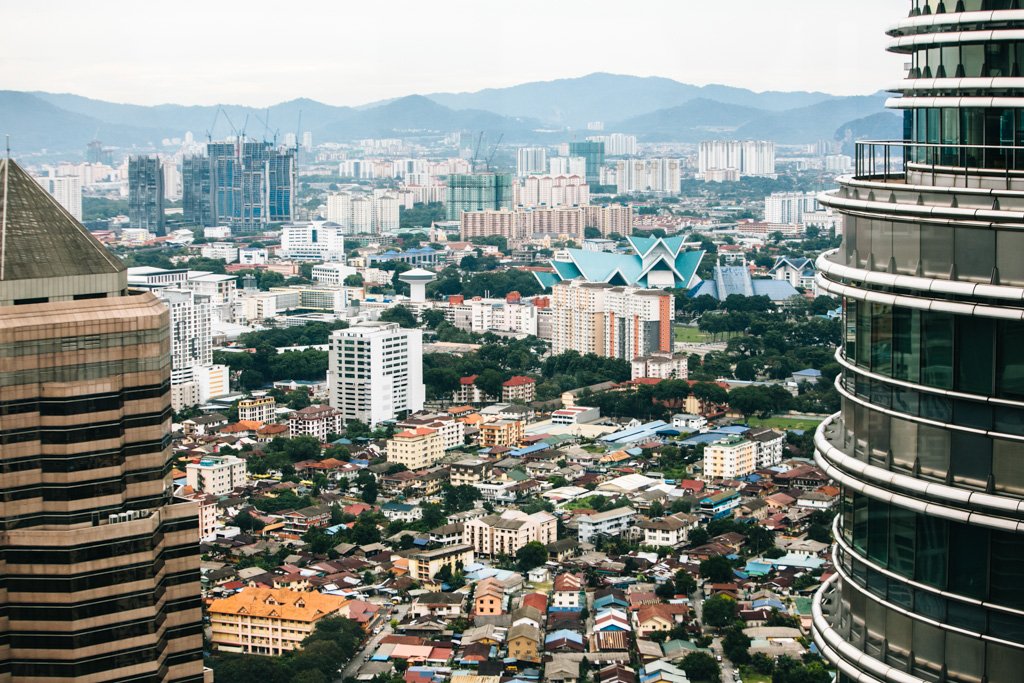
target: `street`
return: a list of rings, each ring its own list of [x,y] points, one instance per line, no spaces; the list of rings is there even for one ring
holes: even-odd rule
[[[709,649],[716,659],[720,659],[719,664],[721,671],[721,679],[722,683],[735,683],[735,679],[736,671],[730,660],[724,656],[720,637],[714,636]],[[697,619],[703,625],[703,600],[701,591],[696,591],[691,597],[691,599]]]
[[[370,637],[362,649],[358,651],[342,671],[338,681],[348,678],[354,678],[357,674],[359,669],[366,661],[367,657],[374,652],[383,638],[394,632],[390,624],[392,619],[402,622],[410,607],[407,603],[394,606],[387,604],[385,614],[380,623],[381,631],[377,634]]]

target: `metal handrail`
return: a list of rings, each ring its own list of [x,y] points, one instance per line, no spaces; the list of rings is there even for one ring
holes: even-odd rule
[[[1019,172],[1024,173],[1024,146],[1010,145],[975,145],[944,143],[930,143],[900,140],[864,140],[855,142],[854,176],[859,179],[883,179],[904,177],[910,164],[933,173],[947,173],[954,168],[957,176],[963,176],[966,187],[971,177],[991,177],[997,174],[1003,174],[1009,187],[1010,175]]]

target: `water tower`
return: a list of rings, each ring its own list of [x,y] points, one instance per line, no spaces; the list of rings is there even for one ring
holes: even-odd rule
[[[420,303],[425,302],[425,288],[427,284],[436,280],[435,273],[419,268],[403,272],[397,278],[410,286],[410,300],[414,303]]]

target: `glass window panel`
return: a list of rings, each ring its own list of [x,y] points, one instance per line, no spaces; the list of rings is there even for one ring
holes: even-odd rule
[[[991,586],[989,599],[996,604],[1024,610],[1024,544],[1017,535],[998,531],[992,532],[991,549],[992,556],[991,571]]]
[[[917,456],[917,423],[893,417],[890,422],[890,444],[893,455],[893,466],[907,471],[912,470]]]
[[[955,229],[955,254],[958,278],[985,283],[990,282],[995,264],[995,233],[990,230],[981,230],[959,228]]]
[[[1024,260],[1019,256],[1024,253],[1024,232],[1005,230],[997,231],[996,238],[997,248],[995,254],[999,275],[1000,284],[1024,286]],[[1021,149],[1016,152],[1021,155]]]
[[[893,309],[891,318],[892,356],[892,376],[898,379],[915,382],[919,381],[920,351],[920,312],[915,309],[897,307]]]
[[[948,472],[949,460],[950,435],[947,430],[928,425],[921,424],[918,428],[918,446],[917,451],[921,475],[945,480]]]
[[[953,252],[954,240],[952,230],[947,227],[924,224],[920,226],[921,238],[921,258],[924,275],[930,277],[948,277],[953,259]]]
[[[986,598],[989,571],[988,562],[989,554],[988,539],[989,531],[983,528],[961,524],[950,524],[949,537],[949,576],[948,589],[955,593],[981,600]]]
[[[897,386],[893,388],[893,408],[909,415],[918,416],[920,411],[920,394],[916,389]]]
[[[997,392],[998,396],[1007,398],[1020,399],[1024,398],[1024,321],[998,321],[996,374]]]
[[[888,376],[892,373],[891,363],[892,355],[892,307],[887,305],[870,303],[871,315],[871,371]]]
[[[953,401],[954,411],[954,421],[956,424],[978,429],[991,430],[993,421],[992,414],[992,408],[990,405],[976,401],[957,399]]]
[[[893,254],[896,264],[897,272],[908,274],[915,274],[920,255],[920,239],[917,226],[907,222],[897,221],[892,223],[892,232]]]
[[[853,546],[858,552],[862,554],[866,553],[868,534],[868,497],[858,494],[853,498]]]
[[[959,317],[956,327],[957,339],[957,388],[967,393],[988,395],[992,393],[995,326],[993,320],[979,317]]]
[[[867,554],[868,558],[882,566],[888,566],[888,520],[889,504],[880,500],[868,498],[868,535]]]
[[[871,219],[872,239],[872,250],[876,270],[888,270],[890,260],[893,254],[892,237],[892,233],[889,221]]]
[[[946,589],[948,539],[947,538],[947,521],[936,518],[917,516],[917,541],[916,546],[918,550],[915,566],[917,581],[939,589]]]
[[[922,393],[920,396],[920,416],[926,418],[942,422],[952,422],[952,403],[950,399],[944,396]]]
[[[951,467],[954,482],[978,488],[986,488],[991,470],[991,439],[986,436],[966,432],[954,431],[951,435]]]
[[[930,313],[922,317],[922,382],[928,386],[951,389],[953,385],[953,316],[943,313]]]
[[[1021,673],[1024,669],[1024,650],[989,642],[986,651],[986,674],[990,683],[1014,683],[1020,680]]]
[[[942,630],[929,624],[917,621],[913,625],[914,673],[930,680],[937,680],[943,667],[945,647],[944,634]]]
[[[984,45],[980,44],[966,44],[961,46],[961,61],[964,71],[963,77],[972,78],[982,77],[985,58]],[[982,144],[980,140],[977,144]]]
[[[984,652],[985,645],[982,641],[953,632],[946,632],[947,660],[948,674],[952,680],[968,683],[981,683],[984,675]]]
[[[845,337],[845,355],[847,359],[856,362],[856,324],[858,303],[854,300],[843,299],[844,311]]]
[[[890,511],[889,523],[890,529],[889,569],[905,577],[914,577],[914,571],[916,528],[916,513],[906,509],[895,506]]]
[[[1024,443],[1015,441],[996,439],[993,443],[992,469],[995,489],[997,492],[1018,495],[1024,495]]]

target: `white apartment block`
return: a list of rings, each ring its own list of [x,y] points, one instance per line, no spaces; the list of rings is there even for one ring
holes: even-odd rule
[[[233,305],[237,292],[237,277],[232,275],[225,275],[201,271],[189,271],[184,286],[188,289],[208,298],[210,306],[211,323],[233,322]]]
[[[208,244],[202,246],[200,250],[202,256],[206,258],[222,260],[227,264],[236,263],[239,259],[239,250],[237,246],[231,243],[223,242],[216,242]]]
[[[597,206],[591,205],[583,207],[585,227],[592,227],[598,229],[602,236],[606,237],[613,233],[627,236],[632,234],[634,221],[634,212],[632,206],[615,204],[610,206]]]
[[[756,457],[756,465],[758,469],[770,467],[780,464],[783,460],[784,452],[785,435],[781,432],[768,428],[753,429],[744,434],[745,438],[755,443],[757,448]]]
[[[263,248],[250,248],[242,248],[238,249],[238,263],[245,265],[259,265],[267,263],[269,257],[267,249]]]
[[[688,379],[688,359],[685,353],[667,354],[662,353],[645,356],[633,359],[631,363],[632,369],[632,379],[645,378],[674,379]]]
[[[78,176],[65,175],[67,176],[55,176],[36,178],[42,187],[65,209],[78,221],[82,221],[82,179]]]
[[[757,443],[741,438],[730,438],[723,441],[706,445],[704,452],[703,478],[707,480],[720,479],[733,479],[751,474],[757,467]]]
[[[184,289],[161,288],[155,290],[155,294],[167,305],[170,315],[172,408],[177,411],[199,403],[198,387],[183,387],[195,382],[195,367],[212,364],[211,311],[209,297]]]
[[[679,194],[681,187],[681,163],[679,159],[663,158],[654,159],[639,159],[619,160],[616,164],[616,189],[619,194],[625,194],[637,192],[659,192],[672,195]]]
[[[771,176],[775,174],[775,144],[769,141],[730,141],[716,140],[700,142],[698,157],[698,174],[708,180],[708,174],[713,172],[732,171],[736,173],[736,178],[743,176]]]
[[[526,147],[517,149],[517,176],[522,177],[534,174],[544,173],[547,169],[547,149],[543,147]]]
[[[333,332],[331,338],[328,378],[330,404],[341,413],[343,421],[359,420],[373,427],[383,421],[393,419],[401,413],[413,413],[423,409],[425,390],[422,377],[422,331],[417,329],[403,329],[397,323],[367,322],[346,329]]]
[[[276,416],[276,411],[277,407],[275,398],[272,396],[257,396],[239,401],[237,408],[239,421],[244,421],[271,422]]]
[[[511,241],[547,236],[563,236],[581,241],[586,225],[586,214],[583,207],[560,206],[547,208],[524,208],[463,212],[460,217],[460,229],[461,239],[468,241],[472,238],[493,235],[502,236]]]
[[[328,405],[312,405],[289,414],[289,431],[292,438],[299,436],[311,436],[322,442],[326,442],[329,435],[342,433],[343,429],[342,413]]]
[[[637,138],[633,135],[618,133],[611,133],[613,134],[598,136],[587,136],[586,141],[603,142],[605,146],[605,154],[608,156],[628,156],[637,154]]]
[[[557,156],[549,159],[549,173],[553,176],[569,176],[573,175],[586,177],[586,159],[582,157]]]
[[[804,214],[818,211],[819,207],[816,197],[816,193],[778,192],[770,195],[764,199],[764,222],[782,224],[803,224]]]
[[[582,515],[577,518],[578,526],[578,541],[590,543],[598,536],[617,536],[632,526],[636,516],[636,511],[627,506],[587,515]]]
[[[515,202],[516,206],[532,207],[581,206],[589,204],[590,200],[589,186],[586,181],[585,176],[575,175],[564,176],[538,175],[531,175],[523,180],[521,185],[516,185]]]
[[[204,403],[213,398],[230,394],[230,370],[227,365],[211,364],[209,365],[201,365],[193,367],[193,373],[198,394],[196,403]]]
[[[445,452],[443,441],[440,434],[436,430],[425,427],[417,427],[396,433],[393,438],[387,441],[386,450],[386,460],[391,463],[402,464],[410,471],[414,471],[428,468],[441,460]]]
[[[552,323],[552,354],[557,355],[569,350],[631,360],[658,352],[671,353],[673,344],[671,327],[674,316],[674,298],[666,291],[614,286],[604,284],[575,281],[557,283],[552,289],[551,299]]]
[[[505,555],[514,556],[517,551],[529,542],[536,541],[546,545],[557,540],[557,520],[552,514],[542,511],[530,515],[518,510],[507,510],[499,515],[491,515],[464,522],[463,533],[463,543],[472,546],[476,554],[492,557]]]
[[[344,229],[339,225],[333,225],[327,221],[313,221],[315,222],[288,225],[283,227],[281,233],[281,243],[277,253],[280,258],[300,260],[336,261],[345,261],[344,240]]]
[[[327,220],[341,227],[344,234],[378,234],[398,229],[401,202],[398,197],[386,190],[374,190],[372,195],[345,192],[329,195],[327,201]]]
[[[194,491],[216,496],[225,495],[234,489],[246,485],[247,473],[246,460],[233,456],[205,456],[197,463],[189,463],[186,467],[186,477],[187,485],[192,487]]]
[[[339,263],[326,263],[313,266],[311,275],[313,280],[324,285],[335,286],[342,286],[346,278],[358,272],[356,268]]]
[[[689,531],[697,526],[697,518],[689,515],[680,514],[640,523],[638,526],[644,531],[644,545],[655,547],[673,547],[681,545],[687,541]]]

